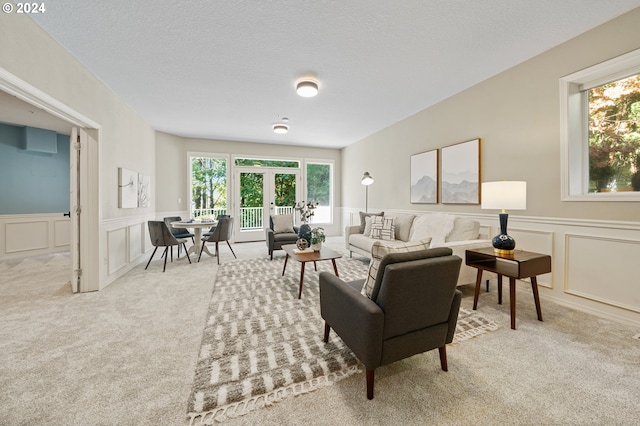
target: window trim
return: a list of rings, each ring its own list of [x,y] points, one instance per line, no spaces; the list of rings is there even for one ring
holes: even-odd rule
[[[586,143],[588,131],[588,122],[584,119],[587,113],[588,101],[585,94],[585,90],[639,73],[640,69],[640,48],[628,53],[563,77],[559,80],[560,88],[560,114],[561,176],[561,201],[640,201],[640,192],[624,192],[588,193],[588,148]]]

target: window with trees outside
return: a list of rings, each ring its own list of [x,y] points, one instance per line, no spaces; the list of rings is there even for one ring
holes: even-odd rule
[[[219,215],[227,214],[227,159],[224,157],[199,157],[190,157],[191,177],[191,217],[195,218],[214,219]]]
[[[314,203],[318,203],[318,207],[314,210],[314,215],[309,222],[318,224],[323,223],[332,223],[332,195],[333,167],[333,163],[306,161],[306,200]]]
[[[640,200],[640,50],[584,70],[561,79],[563,162],[563,200],[590,200],[635,201]]]

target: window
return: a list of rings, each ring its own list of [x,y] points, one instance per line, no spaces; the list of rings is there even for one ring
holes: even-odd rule
[[[191,197],[190,212],[192,218],[200,217],[215,219],[218,215],[227,214],[227,160],[226,156],[209,156],[205,154],[201,156],[189,155],[190,165]]]
[[[332,205],[333,165],[332,163],[317,161],[306,161],[306,200],[314,203],[318,202],[318,207],[314,210],[314,215],[311,219],[311,223],[332,223]]]
[[[640,49],[627,54],[564,77],[560,80],[562,165],[562,200],[569,201],[640,201]]]
[[[235,166],[244,166],[267,167],[290,168],[300,168],[300,163],[296,160],[276,160],[272,159],[250,158],[235,158]]]

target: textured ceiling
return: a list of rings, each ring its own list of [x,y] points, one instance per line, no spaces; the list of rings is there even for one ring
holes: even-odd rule
[[[342,148],[640,5],[640,0],[340,0],[336,1],[266,0],[201,1],[191,0],[103,1],[63,0],[46,3],[46,12],[31,17],[157,130],[188,137]],[[294,91],[295,80],[304,75],[315,75],[320,82],[320,94],[314,98],[300,98]],[[284,117],[289,118],[290,133],[276,136],[270,127]]]

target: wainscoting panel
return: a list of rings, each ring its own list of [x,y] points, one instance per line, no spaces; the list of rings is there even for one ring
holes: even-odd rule
[[[65,217],[60,213],[52,213],[50,214],[34,214],[0,215],[0,260],[14,258],[19,258],[69,250],[70,230],[69,218]]]
[[[5,224],[5,233],[6,237],[5,246],[5,252],[10,253],[23,252],[46,249],[49,247],[49,221],[29,221],[27,222],[15,222]]]
[[[70,243],[70,219],[59,219],[54,221],[54,246],[59,248],[62,247],[68,247]]]
[[[142,253],[143,242],[142,241],[142,224],[137,224],[128,227],[129,237],[129,262],[136,260]]]
[[[640,259],[640,241],[610,238],[573,234],[565,234],[565,240],[566,254],[565,291],[570,294],[629,310],[635,312],[640,312],[640,285],[638,287],[637,264]]]
[[[126,227],[107,232],[108,258],[108,273],[110,276],[128,263],[127,227]]]

